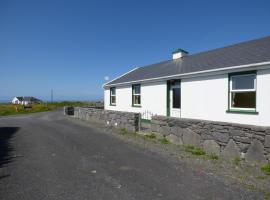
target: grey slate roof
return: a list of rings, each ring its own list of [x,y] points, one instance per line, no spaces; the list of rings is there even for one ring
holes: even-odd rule
[[[19,101],[23,101],[23,97],[16,97]]]
[[[237,44],[191,55],[188,55],[182,58],[166,61],[160,63],[154,64],[139,68],[117,79],[107,83],[105,86],[108,86],[112,84],[116,84],[133,81],[156,78],[167,76],[203,71],[223,68],[242,65],[259,63],[262,62],[270,61],[270,36]]]
[[[42,101],[34,97],[23,97],[23,100],[26,101],[33,102],[37,102]]]

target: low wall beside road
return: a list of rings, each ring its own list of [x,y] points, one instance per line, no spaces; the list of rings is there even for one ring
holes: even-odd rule
[[[230,123],[199,120],[158,116],[153,116],[151,123],[151,131],[154,133],[161,134],[172,142],[179,144],[198,146],[204,149],[207,153],[219,155],[225,158],[233,159],[236,158],[242,158],[251,163],[263,163],[270,162],[270,127],[263,127],[246,125]]]
[[[88,121],[93,121],[105,124],[107,126],[109,126],[119,128],[124,128],[130,131],[134,132],[139,131],[139,123],[140,115],[139,113],[125,112],[106,110],[102,109],[92,108],[74,107],[74,117],[77,118]],[[69,110],[73,110],[70,108],[65,108]],[[64,111],[64,113],[68,113],[68,111]]]

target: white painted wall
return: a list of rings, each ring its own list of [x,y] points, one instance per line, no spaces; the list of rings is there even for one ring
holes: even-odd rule
[[[206,77],[186,78],[181,80],[181,117],[188,118],[208,120],[228,122],[255,125],[270,126],[270,69],[257,70],[257,107],[258,115],[231,113],[226,113],[228,106],[228,74],[205,76]],[[132,90],[131,85],[127,86],[116,87],[116,106],[110,106],[110,90],[106,88],[104,96],[105,109],[114,110],[136,112],[143,112],[147,110],[156,114],[166,116],[166,89],[167,91],[166,81],[161,82],[149,83],[141,84],[141,99],[142,107],[138,108],[132,107]]]
[[[266,70],[257,70],[257,110],[260,114],[256,115],[233,113],[225,113],[228,108],[228,74],[203,77],[192,78],[186,79],[182,79],[181,91],[182,99],[182,103],[181,116],[184,118],[203,119],[208,120],[230,122],[245,124],[266,126],[270,126],[270,69]]]
[[[110,91],[109,89],[105,89],[104,93],[104,97],[105,109],[110,110],[126,111],[131,112],[138,112],[142,113],[146,111],[152,112],[153,114],[162,115],[166,115],[166,94],[167,88],[165,80],[164,82],[160,82],[150,83],[141,84],[141,106],[140,108],[136,107],[132,107],[132,86],[130,85],[126,86],[116,87],[116,106],[110,106]]]

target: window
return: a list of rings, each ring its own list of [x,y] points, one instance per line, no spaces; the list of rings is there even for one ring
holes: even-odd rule
[[[115,107],[116,103],[116,88],[114,87],[112,88],[110,88],[110,105],[114,105]]]
[[[140,106],[141,104],[141,89],[140,85],[133,85],[132,88],[132,106]]]
[[[175,108],[179,109],[180,107],[180,88],[174,88],[172,89],[173,95],[172,93],[173,99],[173,108]]]
[[[229,107],[232,111],[233,109],[240,110],[255,111],[256,109],[256,75],[255,71],[250,73],[240,74],[230,75],[229,86],[230,86],[229,101]]]

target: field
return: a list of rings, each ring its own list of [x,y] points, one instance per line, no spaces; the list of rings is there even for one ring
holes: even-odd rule
[[[96,103],[90,102],[71,102],[66,101],[62,102],[44,103],[32,105],[32,107],[30,108],[23,108],[25,107],[21,105],[5,104],[0,104],[0,116],[14,115],[21,114],[33,113],[40,112],[48,111],[52,110],[66,106],[92,106]]]

